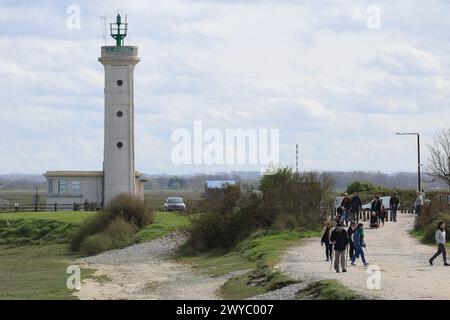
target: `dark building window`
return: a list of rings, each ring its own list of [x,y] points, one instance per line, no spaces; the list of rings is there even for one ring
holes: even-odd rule
[[[117,83],[118,86],[122,86],[123,85],[123,81],[122,80],[118,80]]]
[[[118,117],[122,117],[123,116],[123,112],[122,111],[118,111],[117,114]]]
[[[117,145],[118,148],[122,148],[123,147],[123,143],[122,142],[118,142]]]

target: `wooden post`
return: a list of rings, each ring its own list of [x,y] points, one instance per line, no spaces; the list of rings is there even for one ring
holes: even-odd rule
[[[56,213],[57,209],[57,202],[55,202],[54,205],[54,210]]]

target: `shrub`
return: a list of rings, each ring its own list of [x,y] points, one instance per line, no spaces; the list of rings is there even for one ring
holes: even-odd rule
[[[71,240],[70,247],[72,251],[94,252],[97,253],[106,250],[131,244],[134,239],[134,235],[137,230],[154,221],[154,214],[148,202],[141,201],[138,197],[127,194],[122,194],[111,200],[105,210],[84,221]],[[99,241],[104,240],[106,244],[92,244],[95,239]],[[90,237],[94,235],[98,235],[98,237]]]
[[[448,227],[450,224],[450,205],[436,201],[432,201],[431,203],[425,205],[422,214],[416,217],[415,225],[413,230],[419,231],[423,231],[423,241],[427,243],[435,243],[435,233],[437,226],[440,221],[444,221]]]
[[[153,210],[152,209],[148,202],[142,201],[137,197],[129,194],[121,194],[110,201],[107,207],[106,205],[105,212],[114,217],[123,217],[125,221],[129,222],[138,228],[141,228],[148,224],[153,222],[154,220]]]
[[[187,242],[187,246],[196,251],[202,252],[214,249],[227,249],[231,248],[257,230],[271,228],[297,230],[314,229],[322,223],[326,214],[322,208],[323,200],[327,198],[333,184],[333,180],[329,176],[313,172],[300,174],[294,173],[290,168],[281,168],[273,174],[264,176],[261,181],[260,192],[243,194],[238,186],[229,186],[223,189],[214,190],[207,193],[207,198],[201,202],[206,213],[193,218],[190,236]]]
[[[122,218],[117,218],[111,222],[108,226],[104,232],[111,240],[114,247],[116,248],[120,248],[124,247],[133,243],[135,238],[136,229],[133,225],[126,221]]]
[[[113,248],[112,240],[109,236],[104,233],[98,233],[85,238],[80,245],[79,250],[81,254],[88,256],[97,254],[101,252],[109,250]]]

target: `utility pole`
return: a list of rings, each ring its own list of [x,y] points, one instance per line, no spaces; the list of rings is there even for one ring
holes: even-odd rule
[[[417,142],[418,160],[418,186],[419,192],[422,192],[421,183],[421,168],[420,151],[420,135],[421,134],[417,133]]]
[[[296,144],[296,171],[297,175],[299,173],[298,160],[298,144]]]
[[[422,192],[421,183],[421,169],[420,150],[420,135],[419,133],[411,132],[413,133],[409,132],[405,133],[406,132],[398,132],[395,134],[400,135],[416,135],[417,137],[417,154],[418,160],[417,164],[418,176],[418,189],[416,189],[420,192]]]

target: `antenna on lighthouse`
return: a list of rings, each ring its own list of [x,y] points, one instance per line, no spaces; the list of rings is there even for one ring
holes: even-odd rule
[[[107,17],[105,16],[101,16],[101,19],[105,22],[102,25],[102,31],[105,44],[106,47],[107,45],[107,37],[106,33],[107,27]]]

